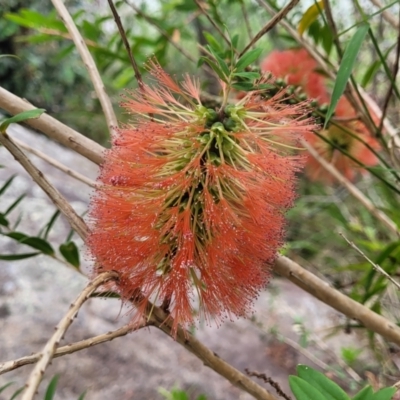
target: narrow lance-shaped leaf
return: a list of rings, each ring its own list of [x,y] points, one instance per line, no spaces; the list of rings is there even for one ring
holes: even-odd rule
[[[325,128],[335,109],[337,104],[345,89],[348,81],[352,72],[358,53],[361,47],[363,41],[369,29],[369,24],[363,23],[358,29],[348,44],[344,53],[343,58],[338,71],[336,80],[334,86],[330,104],[327,111],[325,123],[324,128]]]
[[[54,255],[54,251],[52,247],[47,241],[43,239],[38,237],[30,236],[24,234],[20,232],[12,232],[8,233],[4,233],[2,234],[13,239],[21,243],[29,246],[45,254],[50,255]]]
[[[50,382],[47,388],[44,398],[44,400],[53,400],[55,394],[58,381],[59,377],[59,375],[55,375]]]
[[[321,0],[317,2],[316,2],[307,9],[300,20],[298,26],[298,31],[301,36],[311,25],[318,17],[324,8],[324,4],[322,0]]]
[[[38,255],[42,253],[39,252],[36,252],[32,253],[24,253],[20,254],[4,255],[0,254],[0,260],[9,261],[15,261],[33,257]]]
[[[18,114],[12,117],[6,119],[1,122],[0,127],[0,131],[1,133],[5,132],[5,131],[11,123],[16,123],[25,121],[30,119],[37,118],[47,110],[44,109],[35,109],[27,111]]]
[[[258,48],[250,51],[243,55],[237,62],[235,66],[235,70],[236,72],[240,72],[244,71],[245,68],[258,59],[261,54],[262,50],[262,49]]]

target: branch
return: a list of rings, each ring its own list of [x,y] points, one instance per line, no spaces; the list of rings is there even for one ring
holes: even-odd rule
[[[77,172],[69,168],[55,159],[42,152],[41,151],[31,147],[25,143],[13,137],[13,142],[19,147],[35,155],[48,163],[58,169],[72,177],[93,188],[97,188],[99,186],[96,182]]]
[[[248,51],[260,38],[268,32],[288,14],[299,2],[301,0],[291,0],[288,4],[272,17],[270,21],[261,29],[245,48],[240,54],[239,57],[240,57]]]
[[[378,314],[372,311],[367,307],[353,300],[331,287],[327,283],[288,258],[283,256],[279,256],[274,265],[274,271],[280,275],[285,277],[304,290],[331,307],[349,317],[357,320],[370,330],[381,335],[389,341],[400,345],[400,328],[395,324]]]
[[[112,270],[98,275],[94,280],[90,282],[77,298],[63,318],[61,320],[56,328],[56,330],[52,336],[48,341],[39,356],[39,360],[38,362],[32,371],[26,384],[26,389],[22,396],[21,400],[32,400],[43,376],[46,368],[52,359],[57,347],[64,335],[76,316],[80,308],[89,297],[96,289],[98,287],[108,281],[118,279],[118,274]]]
[[[384,10],[383,12],[382,10],[382,15],[385,20],[397,30],[399,29],[399,24],[397,20],[392,16],[391,12]],[[381,9],[384,7],[380,2],[379,0],[370,0],[370,2],[380,9]]]
[[[184,48],[179,45],[173,40],[171,38],[169,34],[162,28],[150,17],[146,14],[141,11],[137,6],[127,0],[122,0],[130,7],[139,15],[143,18],[159,32],[163,37],[183,55],[189,60],[194,63],[197,64],[197,62]]]
[[[375,263],[362,252],[353,242],[349,240],[341,233],[338,234],[343,237],[348,244],[354,249],[364,258],[369,262],[376,271],[384,276],[396,286],[399,291],[400,288],[400,284],[394,279],[381,267]]]
[[[331,175],[340,183],[345,186],[351,195],[355,198],[376,218],[380,221],[396,235],[400,236],[400,233],[395,223],[383,212],[375,207],[373,203],[353,184],[346,178],[330,163],[320,156],[318,152],[308,143],[304,140],[302,140],[302,146],[304,146],[313,158]]]
[[[101,145],[88,138],[52,117],[47,114],[42,114],[39,118],[31,119],[23,122],[35,129],[42,132],[51,138],[57,141],[68,148],[72,149],[96,164],[100,164],[102,162],[104,149]],[[9,113],[13,115],[26,111],[36,109],[36,107],[19,97],[0,87],[0,108],[5,110]]]
[[[51,0],[54,6],[69,32],[88,72],[101,105],[107,122],[110,133],[118,124],[111,102],[106,92],[98,70],[84,40],[80,34],[72,18],[62,0]]]
[[[334,80],[336,77],[335,72],[332,72],[328,65],[321,55],[305,38],[301,37],[295,29],[286,21],[282,18],[279,22],[296,41],[298,43],[305,48],[316,61],[327,76]],[[389,146],[393,152],[392,157],[396,160],[400,157],[398,154],[394,154],[396,150],[400,152],[400,137],[395,129],[387,118],[385,118],[384,125],[385,129],[390,137]],[[362,98],[379,119],[380,117],[381,119],[382,113],[377,103],[363,90],[363,88],[357,85],[357,89]],[[352,94],[347,91],[346,94],[352,105],[361,112],[362,119],[368,128],[372,128],[369,118],[365,118],[364,112],[360,108],[356,102],[355,104]],[[258,4],[268,12],[273,14],[277,12],[268,4],[263,0],[256,0]],[[349,83],[350,87],[352,87],[351,81]],[[337,72],[337,67],[335,69]]]
[[[84,340],[77,342],[59,348],[55,351],[53,358],[59,357],[79,351],[105,342],[113,340],[115,338],[123,336],[135,329],[139,329],[141,327],[133,327],[130,323],[116,330]],[[0,364],[0,375],[5,373],[19,368],[25,365],[36,363],[40,359],[41,353],[34,354]]]
[[[0,142],[14,157],[24,168],[36,183],[41,187],[67,219],[71,226],[81,237],[85,237],[88,232],[88,228],[80,216],[77,215],[75,211],[56,188],[46,179],[41,171],[33,165],[31,161],[27,157],[11,139],[5,131],[4,133],[0,133]]]
[[[215,353],[205,346],[187,331],[178,326],[176,341],[201,360],[207,366],[228,380],[234,385],[250,394],[260,400],[277,400],[275,396],[229,364],[223,360]],[[160,308],[149,304],[149,323],[155,326],[171,337],[172,332],[172,318]]]

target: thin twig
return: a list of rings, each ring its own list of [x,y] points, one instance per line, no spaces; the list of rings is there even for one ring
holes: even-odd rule
[[[344,234],[339,232],[339,235],[343,237],[348,244],[353,248],[364,258],[371,264],[376,271],[384,276],[389,280],[400,290],[400,284],[394,279],[381,267],[377,264],[373,262],[370,258],[363,253],[362,250],[357,247],[353,242],[346,238]]]
[[[281,19],[279,22],[296,41],[307,50],[310,54],[317,62],[325,74],[332,79],[335,80],[336,76],[335,72],[338,68],[337,67],[329,68],[327,63],[315,47],[307,41],[304,37],[300,36],[296,30],[285,20]],[[400,137],[396,129],[391,124],[389,120],[385,118],[384,126],[386,131],[390,137],[389,147],[392,151],[392,158],[397,161],[399,155],[394,153],[400,150]],[[362,87],[357,86],[358,91],[367,105],[378,118],[381,118],[382,112],[376,102],[372,99],[370,95],[365,92]],[[347,90],[345,94],[348,99],[357,111],[359,110],[363,120],[367,127],[373,131],[370,120],[364,114],[363,110],[360,110],[359,104],[355,100],[351,93]],[[273,14],[277,12],[268,3],[263,0],[256,0],[258,4],[264,8],[268,12]],[[349,82],[350,87],[353,85]]]
[[[36,167],[32,163],[29,159],[7,134],[5,131],[4,133],[0,134],[0,142],[14,157],[24,168],[36,183],[41,187],[67,219],[71,226],[81,237],[85,237],[88,232],[88,228],[82,219],[74,210],[66,200],[54,186],[46,179],[41,171]]]
[[[323,0],[324,7],[329,27],[332,32],[333,41],[334,41],[338,55],[339,60],[341,60],[343,55],[343,53],[339,39],[338,33],[330,5],[329,0]]]
[[[287,400],[291,400],[291,397],[284,393],[279,384],[271,378],[266,376],[264,373],[259,373],[256,371],[250,371],[250,370],[246,368],[245,371],[247,375],[256,377],[263,380],[266,383],[270,384],[276,391],[279,396]]]
[[[310,294],[348,317],[356,319],[368,329],[381,335],[387,340],[400,345],[400,328],[392,322],[378,314],[372,311],[367,307],[353,300],[332,287],[327,283],[288,258],[283,256],[279,256],[274,265],[274,271],[280,275],[285,277]]]
[[[38,118],[26,120],[25,123],[35,129],[42,132],[53,139],[65,146],[72,149],[96,164],[101,164],[103,157],[104,147],[76,131],[45,113]],[[36,107],[19,97],[0,87],[0,108],[5,110],[10,114],[15,115],[22,112],[36,109]]]
[[[127,0],[123,0],[125,4],[126,4],[130,7],[139,15],[143,18],[150,24],[155,27],[155,28],[163,37],[167,39],[169,43],[173,46],[183,55],[189,60],[192,62],[197,64],[197,61],[182,47],[172,40],[169,34],[162,28],[150,17],[146,14],[141,11],[137,6],[131,3]]]
[[[396,85],[396,80],[399,68],[400,48],[400,29],[398,29],[397,41],[396,50],[395,62],[393,67],[392,78],[391,82],[382,107],[382,114],[379,125],[378,130],[378,132],[382,132],[382,130],[384,122],[388,108],[391,97],[393,93],[394,86]],[[399,9],[399,21],[400,19],[400,7]]]
[[[176,341],[201,360],[207,366],[212,369],[220,375],[224,377],[234,385],[250,394],[260,400],[278,400],[272,394],[232,366],[223,360],[215,353],[205,346],[186,330],[178,326]],[[149,324],[152,324],[170,336],[172,335],[172,318],[160,308],[149,304],[148,320]]]
[[[109,5],[111,9],[113,16],[118,28],[120,35],[122,39],[130,60],[132,66],[134,70],[136,80],[137,80],[140,90],[143,90],[144,86],[143,80],[136,61],[130,47],[127,37],[120,18],[112,0],[108,0]]]
[[[51,165],[72,177],[93,188],[97,188],[100,186],[96,182],[90,179],[76,171],[69,168],[55,159],[40,151],[13,137],[13,142],[19,147],[33,154],[42,159]]]
[[[270,21],[259,31],[240,54],[239,57],[240,57],[248,51],[259,39],[269,31],[285,17],[299,2],[301,0],[291,0],[288,4],[272,17]]]
[[[214,27],[218,32],[230,48],[231,44],[231,43],[229,39],[224,33],[215,21],[210,17],[208,13],[205,9],[204,5],[202,4],[200,0],[194,0],[197,5],[201,11],[202,13]],[[235,49],[234,49],[235,51],[237,50]]]
[[[79,351],[114,339],[125,335],[141,327],[135,326],[134,328],[131,324],[127,324],[119,329],[87,339],[58,348],[54,353],[53,358],[59,357]],[[39,360],[42,353],[37,353],[23,357],[0,364],[0,375],[26,365],[35,363]]]
[[[386,10],[384,10],[383,12],[382,10],[382,15],[385,20],[397,30],[399,29],[399,24],[397,20],[392,16],[392,13]],[[381,9],[384,7],[380,1],[378,0],[370,0],[370,2],[380,9]]]
[[[51,338],[47,342],[39,356],[39,360],[32,371],[26,384],[26,389],[23,394],[21,400],[32,400],[43,376],[45,371],[51,360],[58,346],[64,335],[76,316],[80,308],[93,292],[101,285],[109,281],[118,279],[119,274],[114,271],[110,271],[101,274],[91,281],[72,304],[68,311],[58,324],[54,333]]]
[[[355,198],[376,218],[380,221],[394,233],[399,236],[400,234],[396,224],[382,211],[375,207],[375,205],[353,184],[346,178],[330,163],[323,158],[310,144],[303,140],[301,145],[304,146],[313,158],[331,175],[340,183],[345,186],[351,195]]]
[[[245,22],[246,29],[249,37],[249,40],[251,41],[253,40],[253,36],[250,23],[249,20],[248,14],[244,3],[244,0],[240,0],[242,15],[243,13],[243,18]],[[253,46],[254,48],[254,45]]]
[[[101,105],[104,113],[110,133],[118,126],[117,119],[114,112],[112,104],[105,90],[105,88],[95,63],[88,49],[84,40],[78,30],[72,18],[62,0],[52,0],[53,4],[64,23],[70,34],[88,72]]]

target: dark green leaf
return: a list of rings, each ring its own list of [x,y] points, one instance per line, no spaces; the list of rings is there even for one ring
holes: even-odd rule
[[[22,194],[8,207],[4,214],[4,215],[8,215],[22,200],[26,195],[27,194]]]
[[[254,83],[248,82],[236,82],[238,83],[233,83],[231,86],[235,89],[239,90],[248,91],[254,90],[255,88],[253,84]]]
[[[103,292],[95,292],[90,295],[90,297],[108,298],[120,298],[120,295],[111,291],[107,291]]]
[[[50,382],[47,388],[44,398],[44,400],[53,400],[55,394],[58,381],[59,377],[59,375],[55,375]]]
[[[20,260],[33,257],[42,253],[38,252],[35,252],[33,253],[24,253],[20,254],[4,255],[0,254],[0,260],[9,261],[13,261]]]
[[[8,221],[5,217],[5,214],[1,213],[0,214],[0,225],[7,227],[9,226],[9,222]]]
[[[60,252],[68,262],[78,269],[79,269],[80,265],[79,252],[77,247],[74,242],[70,241],[63,244],[61,244],[59,248]]]
[[[207,46],[207,48],[211,53],[213,55],[217,62],[219,67],[226,77],[229,77],[230,73],[230,70],[228,66],[222,57],[215,51],[209,46]]]
[[[48,235],[50,231],[56,220],[60,214],[60,210],[56,210],[56,212],[55,212],[46,226],[46,227],[43,238],[46,240],[47,240]]]
[[[369,29],[369,24],[365,23],[360,25],[358,29],[348,44],[346,48],[339,68],[334,86],[332,95],[331,99],[326,116],[324,128],[325,128],[329,120],[333,114],[337,104],[345,89],[348,81],[352,72],[357,56],[365,37]]]
[[[250,80],[254,80],[259,78],[260,76],[261,75],[257,72],[237,72],[239,73],[234,73],[233,76],[235,76],[248,79]]]
[[[79,396],[78,400],[84,400],[84,399],[86,395],[86,391],[84,392]]]
[[[14,175],[10,177],[4,184],[0,189],[0,195],[2,195],[7,189],[9,187],[16,176],[17,175]]]
[[[235,72],[240,72],[244,71],[244,69],[259,58],[261,54],[262,50],[263,49],[254,49],[244,54],[237,62],[235,66]]]
[[[215,51],[219,53],[222,53],[224,50],[220,43],[209,33],[207,32],[203,32],[203,34],[205,38],[209,44],[211,48]]]
[[[310,384],[321,393],[328,400],[350,400],[346,393],[335,383],[323,374],[321,372],[317,371],[310,367],[303,365],[297,365],[297,372],[299,377]]]
[[[0,393],[4,391],[5,389],[13,384],[14,384],[14,382],[10,382],[6,384],[1,387],[0,388]]]
[[[12,400],[16,399],[18,395],[24,391],[25,387],[22,387],[20,388],[14,393],[10,399],[11,400]]]
[[[222,71],[217,64],[213,61],[206,57],[203,56],[199,58],[208,64],[216,73],[221,80],[225,82],[227,81],[227,79]]]
[[[289,376],[289,384],[291,389],[297,400],[327,400],[321,393],[310,384],[302,379],[296,376]]]
[[[2,121],[0,127],[0,132],[5,132],[5,131],[11,123],[15,123],[22,122],[29,119],[37,118],[47,110],[43,109],[34,109],[32,110],[26,111],[18,114],[10,118],[8,118]]]
[[[54,251],[51,245],[45,240],[41,238],[32,236],[28,236],[20,232],[11,232],[4,234],[4,235],[13,239],[16,240],[22,244],[24,244],[36,249],[45,254],[50,255],[54,255]]]

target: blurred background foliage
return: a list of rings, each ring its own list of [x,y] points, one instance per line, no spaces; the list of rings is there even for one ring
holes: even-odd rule
[[[378,273],[369,262],[346,243],[339,232],[355,243],[368,257],[396,279],[400,276],[400,242],[398,236],[390,232],[339,185],[312,182],[305,177],[299,177],[299,197],[295,206],[288,214],[288,242],[283,252],[318,275],[329,281],[340,291],[400,324],[399,293],[388,280]],[[49,114],[86,135],[106,145],[109,141],[106,124],[86,71],[64,26],[49,3],[38,0],[31,1],[28,9],[25,1],[9,0],[0,12],[0,55],[11,54],[19,58],[0,57],[0,83],[8,90],[47,110]],[[208,70],[198,68],[197,61],[204,51],[197,44],[204,46],[213,41],[224,51],[228,48],[215,27],[201,12],[194,0],[148,1],[126,1],[115,2],[134,55],[145,76],[146,72],[144,65],[150,57],[156,57],[162,66],[179,77],[185,72],[201,76],[204,91],[212,96],[218,96],[218,87],[213,74]],[[397,1],[386,1],[380,10],[368,1],[331,1],[342,49],[354,32],[352,28],[364,21],[370,22],[369,38],[363,45],[354,73],[356,81],[373,96],[378,105],[383,106],[390,83],[389,72],[393,69],[397,39],[396,29],[388,24],[382,16],[384,9],[396,15],[399,6]],[[124,90],[137,87],[130,61],[105,0],[92,1],[68,1],[67,5],[94,58],[121,121],[126,121],[128,117],[117,107]],[[271,17],[256,2],[241,0],[208,0],[203,3],[216,26],[233,36],[239,35],[238,48],[242,49],[249,41],[249,37],[258,32]],[[323,14],[304,20],[305,12],[314,2],[307,2],[290,14],[289,19],[296,29],[303,23],[304,33],[323,54],[328,65],[338,65],[338,56],[333,35]],[[399,226],[400,218],[398,194],[385,184],[369,174],[363,174],[356,183],[358,188]],[[259,61],[272,50],[296,47],[296,41],[281,27],[276,27],[256,44],[263,51]],[[391,361],[390,352],[394,349],[369,333],[370,343],[378,358],[385,358],[380,374],[386,377],[399,375],[398,367]],[[399,95],[395,93],[390,102],[387,115],[394,125],[400,122],[398,107]],[[342,359],[362,370],[362,365],[356,363],[360,349],[343,349]],[[398,181],[392,176],[390,168],[381,166],[377,167],[382,175],[398,188]],[[337,328],[346,330],[362,329],[356,321],[348,321]],[[46,248],[40,240],[23,241],[39,252]],[[1,210],[4,230],[8,223],[6,210]],[[394,170],[398,167],[391,162],[388,153],[381,153]],[[282,2],[267,1],[276,10]],[[67,259],[77,250],[70,244],[71,254],[63,255]],[[333,87],[333,80],[327,79],[328,86]],[[46,241],[46,236],[38,234],[42,241]],[[307,347],[307,340],[301,344]]]

